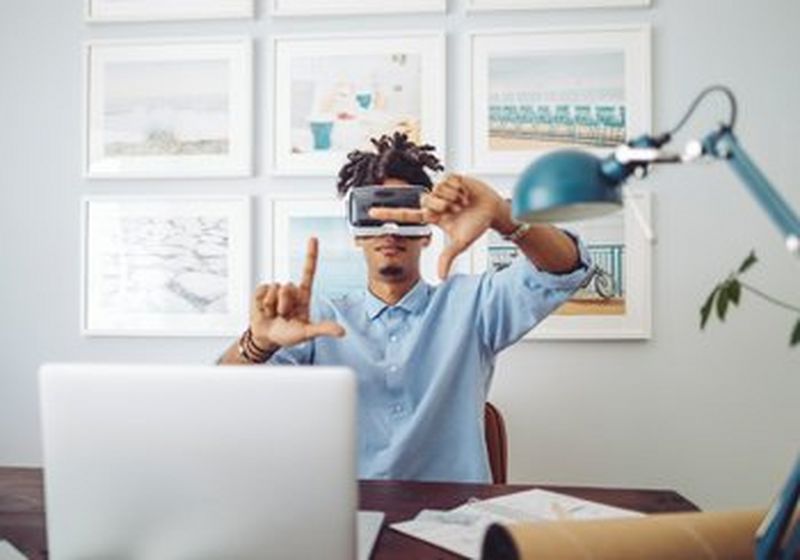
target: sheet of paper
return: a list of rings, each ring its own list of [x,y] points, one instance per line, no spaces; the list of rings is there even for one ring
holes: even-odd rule
[[[26,557],[22,554],[12,545],[8,542],[4,540],[0,540],[0,560],[26,560]]]
[[[601,519],[643,516],[639,512],[623,509],[544,490],[535,489],[485,500],[471,500],[463,505],[448,511],[423,510],[412,520],[392,524],[391,528],[408,535],[431,543],[467,558],[479,558],[484,534],[489,525],[493,523],[535,522],[553,521],[565,519]]]
[[[369,560],[376,541],[380,532],[385,514],[379,511],[369,511],[359,510],[357,513],[357,530],[358,560]]]

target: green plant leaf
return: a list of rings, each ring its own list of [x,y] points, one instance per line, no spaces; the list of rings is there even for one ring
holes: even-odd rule
[[[701,309],[701,321],[700,326],[701,330],[704,329],[711,312],[714,303],[714,299],[719,291],[719,285],[711,292]]]
[[[790,341],[790,346],[794,346],[800,344],[800,320],[799,318],[795,324]]]
[[[727,289],[721,289],[717,298],[716,307],[718,317],[720,321],[724,321],[725,317],[728,307],[729,297]]]
[[[750,254],[746,258],[739,267],[738,272],[740,274],[744,272],[757,262],[757,258],[754,250],[751,250]]]
[[[741,285],[739,281],[735,279],[728,282],[727,289],[728,297],[732,303],[738,306],[740,300],[741,292]]]

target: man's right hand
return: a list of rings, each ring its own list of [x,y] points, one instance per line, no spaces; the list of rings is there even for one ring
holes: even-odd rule
[[[310,322],[310,305],[313,282],[318,258],[318,240],[312,237],[308,240],[306,259],[301,283],[297,286],[292,283],[282,284],[275,283],[261,285],[256,289],[252,303],[250,315],[250,325],[253,341],[262,349],[272,353],[280,347],[292,346],[319,336],[343,337],[345,333],[344,327],[333,321],[326,321],[315,323]]]

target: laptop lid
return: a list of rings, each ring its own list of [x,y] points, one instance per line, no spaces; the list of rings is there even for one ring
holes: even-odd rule
[[[47,364],[40,369],[40,397],[43,435],[46,509],[50,558],[60,559],[216,559],[309,558],[354,559],[356,552],[356,388],[353,373],[345,368],[310,367]]]

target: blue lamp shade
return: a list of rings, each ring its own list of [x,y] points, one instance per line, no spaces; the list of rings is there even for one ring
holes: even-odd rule
[[[512,202],[512,214],[516,220],[533,223],[540,222],[564,222],[591,218],[618,210],[622,205],[622,194],[621,185],[624,178],[604,168],[609,162],[585,152],[574,150],[559,150],[540,157],[522,173],[515,187]]]

